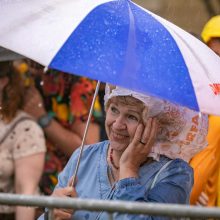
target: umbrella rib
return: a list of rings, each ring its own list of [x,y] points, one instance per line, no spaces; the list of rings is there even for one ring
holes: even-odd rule
[[[83,136],[82,142],[80,148],[80,152],[78,158],[77,163],[73,177],[73,180],[71,184],[72,187],[75,186],[77,174],[79,167],[82,154],[84,147],[85,140],[87,135],[88,130],[91,119],[92,114],[96,98],[97,95],[99,90],[100,85],[100,81],[97,81],[96,87],[92,102],[90,109],[89,114],[86,125],[85,130]]]
[[[171,30],[184,42],[187,47],[191,52],[194,56],[194,57],[198,62],[206,73],[208,74],[209,72],[205,66],[200,60],[189,44],[188,44],[186,40],[182,38],[184,37],[180,36],[180,34],[179,34],[173,29]],[[210,78],[212,78],[209,73],[209,80],[212,81],[214,81]]]

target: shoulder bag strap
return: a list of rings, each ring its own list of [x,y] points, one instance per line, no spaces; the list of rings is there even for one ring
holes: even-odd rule
[[[153,181],[150,187],[150,190],[154,187],[159,175],[160,175],[162,171],[166,169],[168,166],[173,160],[169,160],[171,161],[166,162],[160,169],[157,173],[153,180]]]
[[[30,117],[25,116],[21,118],[20,118],[13,123],[9,129],[5,134],[1,140],[0,141],[0,146],[2,144],[9,135],[20,122],[26,120],[32,120],[32,121],[34,120]]]

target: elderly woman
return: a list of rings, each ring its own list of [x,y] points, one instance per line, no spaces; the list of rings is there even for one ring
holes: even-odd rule
[[[42,174],[44,163],[44,158],[46,149],[43,131],[29,115],[22,111],[22,109],[24,98],[24,90],[18,73],[14,70],[12,61],[8,61],[17,57],[11,52],[9,52],[7,57],[0,55],[0,192],[8,193],[29,194],[37,194],[39,181]],[[9,220],[35,220],[35,212],[33,208],[6,206],[0,205],[0,219]],[[6,51],[1,49],[2,54],[6,54]]]
[[[81,162],[77,176],[78,180],[74,188],[69,187],[76,165],[79,151],[74,152],[68,163],[63,171],[59,176],[59,182],[53,194],[55,196],[67,196],[96,199],[111,200],[117,200],[164,203],[189,204],[189,197],[193,183],[193,170],[187,163],[194,154],[206,146],[207,120],[207,116],[199,114],[186,108],[182,107],[125,89],[107,85],[105,98],[106,118],[105,124],[106,130],[109,140],[92,145],[86,146],[82,156]],[[64,210],[60,210],[56,209],[54,212],[56,219],[71,219],[71,214],[75,220],[92,219],[107,219],[106,213],[102,212],[76,211],[71,213]],[[159,217],[138,216],[115,213],[113,219],[156,219]]]

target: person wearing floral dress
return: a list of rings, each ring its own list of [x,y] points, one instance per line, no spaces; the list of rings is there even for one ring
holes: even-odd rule
[[[50,195],[57,183],[57,176],[66,164],[70,156],[81,144],[82,139],[95,88],[95,82],[84,78],[53,70],[48,70],[45,75],[43,72],[43,67],[33,62],[29,62],[29,71],[34,75],[36,87],[32,85],[28,85],[29,87],[26,97],[26,102],[24,110],[33,116],[38,122],[44,130],[47,140],[47,151],[44,172],[40,185],[42,192],[47,195]],[[92,119],[86,140],[86,144],[94,143],[100,140],[100,123],[102,119],[102,113],[98,98],[97,97]]]

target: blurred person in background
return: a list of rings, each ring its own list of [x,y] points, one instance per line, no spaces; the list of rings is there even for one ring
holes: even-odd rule
[[[217,205],[218,190],[220,192],[218,188],[219,169],[220,161],[220,116],[209,115],[209,127],[208,131],[207,140],[209,144],[208,147],[198,154],[192,159],[190,163],[194,170],[194,186],[191,195],[191,205],[213,206]],[[220,57],[220,15],[211,18],[206,24],[203,29],[201,36],[203,41]],[[219,72],[220,75],[220,69]]]
[[[24,99],[24,88],[18,72],[15,71],[12,60],[22,57],[0,47],[0,132],[0,192],[5,193],[14,193],[31,195],[38,193],[38,186],[43,170],[46,147],[43,131],[37,123],[33,119],[33,118],[22,110]],[[0,205],[0,219],[5,220],[35,220],[35,210],[34,208],[6,206]]]
[[[41,190],[44,194],[49,195],[51,194],[57,182],[57,176],[66,164],[70,156],[81,144],[94,92],[95,86],[95,82],[85,78],[50,69],[45,72],[43,66],[33,61],[28,60],[26,64],[28,65],[26,69],[23,64],[18,67],[22,76],[26,83],[27,88],[24,110],[34,117],[39,124],[43,129],[45,133],[47,141],[47,152],[45,166],[43,176],[40,183]],[[100,125],[102,118],[102,113],[98,97],[95,103],[95,108],[93,112],[92,120],[90,124],[85,143],[90,144],[98,142],[100,139]],[[29,79],[31,76],[35,80]]]

